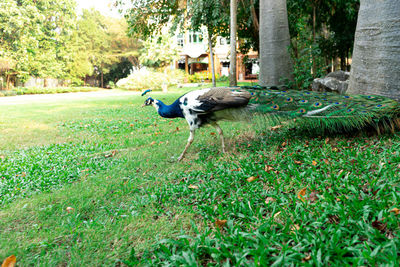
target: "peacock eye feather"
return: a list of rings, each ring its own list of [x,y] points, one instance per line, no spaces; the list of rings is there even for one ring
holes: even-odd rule
[[[341,102],[336,102],[333,104],[337,105],[341,105],[343,103]]]
[[[314,107],[320,107],[322,104],[320,102],[316,102],[315,104],[314,102]]]
[[[348,99],[352,98],[349,96],[343,96],[344,98]]]
[[[291,97],[287,97],[289,98],[286,98],[285,102],[293,102],[293,98]]]
[[[305,113],[306,111],[306,109],[302,109],[298,110],[298,113]]]
[[[308,103],[308,100],[303,100],[305,99],[299,101],[302,103]]]
[[[351,108],[346,111],[349,113],[354,111],[354,108]]]
[[[279,106],[278,105],[274,105],[273,104],[272,109],[277,110],[279,110]]]

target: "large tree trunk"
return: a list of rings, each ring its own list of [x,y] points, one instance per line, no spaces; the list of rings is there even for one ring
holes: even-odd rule
[[[212,42],[212,38],[210,29],[208,29],[208,38],[210,54],[211,65],[212,75],[212,83],[213,87],[216,87],[216,83],[215,70],[214,56]]]
[[[237,86],[237,66],[236,59],[237,61],[236,47],[236,43],[237,21],[237,0],[230,0],[230,71],[229,75],[230,81],[230,86]]]
[[[286,0],[260,0],[260,73],[259,75],[260,85],[269,86],[283,85],[285,79],[292,80],[292,64],[288,50],[290,43],[290,38],[288,24]]]
[[[361,0],[360,9],[358,17],[350,79],[348,93],[355,94],[373,94],[385,96],[400,100],[400,7],[399,0]]]

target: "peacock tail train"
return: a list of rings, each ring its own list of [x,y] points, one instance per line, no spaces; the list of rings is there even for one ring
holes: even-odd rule
[[[321,92],[275,89],[259,86],[242,86],[238,91],[244,90],[249,92],[251,95],[248,106],[255,114],[261,115],[265,119],[275,122],[280,122],[284,120],[295,119],[303,126],[309,129],[316,129],[331,132],[336,132],[351,131],[370,126],[374,127],[379,133],[381,129],[393,131],[396,127],[400,129],[400,103],[387,97],[372,95],[340,95],[335,93]]]

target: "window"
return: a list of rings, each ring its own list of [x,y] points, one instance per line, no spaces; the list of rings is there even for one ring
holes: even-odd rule
[[[220,45],[229,45],[230,44],[229,40],[230,41],[229,39],[222,37],[220,39]]]
[[[189,32],[189,43],[202,43],[203,39],[202,33],[198,32]]]
[[[177,39],[177,44],[178,46],[183,47],[184,45],[184,35],[182,34],[178,34]]]

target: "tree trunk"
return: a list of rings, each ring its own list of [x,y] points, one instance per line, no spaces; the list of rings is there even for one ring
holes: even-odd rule
[[[237,64],[236,60],[237,60],[236,47],[236,43],[237,21],[237,0],[230,0],[230,67],[229,78],[230,82],[229,85],[232,86],[237,86]]]
[[[290,45],[290,39],[287,14],[286,0],[260,0],[260,73],[259,75],[260,85],[269,86],[275,86],[284,84],[286,79],[292,80],[292,73],[293,69],[292,64],[288,50],[288,46]]]
[[[209,28],[208,31],[208,38],[210,54],[211,65],[212,77],[212,83],[213,87],[216,87],[215,69],[214,57],[211,34],[211,30]]]
[[[348,93],[355,94],[373,94],[386,96],[400,101],[400,6],[398,0],[361,0],[357,24],[349,87]]]

